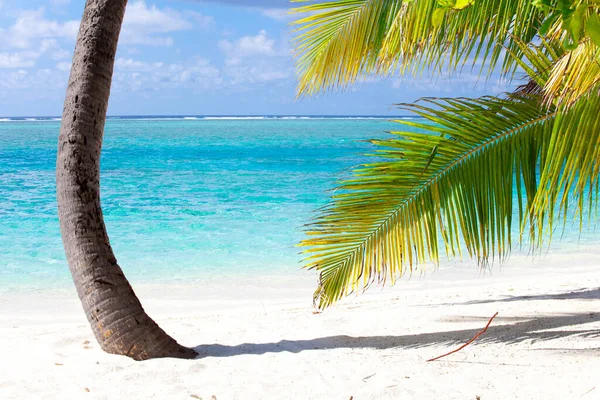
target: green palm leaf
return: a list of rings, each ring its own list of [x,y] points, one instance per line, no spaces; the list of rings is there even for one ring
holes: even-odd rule
[[[296,51],[299,55],[298,66],[302,77],[299,83],[298,93],[313,93],[325,87],[338,87],[355,82],[356,78],[365,71],[370,71],[374,69],[378,53],[385,39],[387,31],[397,14],[402,0],[340,0],[326,3],[309,5],[292,10],[298,13],[316,13],[294,23],[300,25],[296,39]]]
[[[588,39],[584,39],[573,51],[568,52],[560,46],[558,40],[542,40],[539,45],[519,43],[526,60],[519,60],[519,64],[538,85],[535,93],[544,93],[544,103],[551,104],[556,108],[556,116],[552,131],[547,133],[550,143],[546,156],[545,168],[541,170],[540,188],[534,202],[534,208],[530,210],[539,223],[536,230],[540,239],[544,234],[551,238],[553,231],[553,223],[562,215],[564,223],[569,206],[575,202],[581,225],[585,214],[584,205],[589,207],[588,218],[597,203],[598,189],[598,176],[600,171],[600,86],[598,56],[599,48]],[[547,232],[542,229],[545,222],[549,222]]]
[[[429,99],[402,108],[425,118],[423,122],[397,121],[405,128],[389,140],[373,141],[377,149],[373,162],[356,169],[351,178],[341,183],[331,203],[322,209],[307,232],[309,237],[302,243],[307,254],[306,267],[320,271],[320,283],[314,301],[322,308],[371,283],[392,281],[428,261],[438,262],[441,250],[452,256],[460,253],[463,246],[481,265],[506,256],[513,245],[513,221],[520,223],[519,238],[528,231],[532,248],[540,247],[545,237],[551,238],[556,221],[566,222],[568,208],[574,205],[581,225],[586,209],[591,214],[598,200],[600,181],[600,68],[600,20],[597,3],[587,0],[534,2],[522,0],[409,0],[401,4],[395,1],[341,0],[301,7],[296,11],[317,13],[297,22],[301,33],[297,39],[300,81],[299,93],[314,93],[331,88],[341,88],[370,73],[461,67],[473,56],[490,71],[500,62],[506,75],[519,66],[529,75],[530,82],[505,98],[487,97],[476,99]],[[539,31],[548,36],[535,37]]]
[[[342,297],[375,281],[392,281],[426,260],[438,261],[441,245],[449,255],[459,254],[462,241],[471,256],[483,263],[496,257],[503,258],[510,249],[513,215],[516,207],[522,220],[526,216],[537,191],[537,166],[544,163],[555,116],[555,110],[540,108],[540,96],[521,95],[504,98],[487,97],[478,99],[428,99],[422,104],[401,106],[426,118],[426,122],[398,121],[406,130],[392,133],[397,137],[376,142],[379,161],[358,168],[350,179],[342,183],[332,202],[323,209],[308,232],[309,237],[302,244],[308,254],[306,267],[320,271],[320,284],[314,296],[319,307],[327,307]],[[514,184],[518,191],[513,195]]]
[[[566,222],[568,208],[574,203],[582,225],[586,207],[588,207],[588,217],[592,217],[592,213],[597,203],[600,168],[600,86],[596,85],[590,91],[573,104],[564,104],[558,110],[556,120],[548,135],[549,143],[545,161],[541,171],[539,190],[535,198],[533,211],[535,216],[539,221],[537,230],[543,234],[543,225],[545,220],[549,221],[547,236],[552,235],[553,228],[552,223],[560,217]]]
[[[544,91],[546,95],[546,101],[567,106],[573,105],[577,100],[591,91],[598,90],[598,84],[600,81],[600,48],[590,40],[584,40],[572,51],[563,53],[561,58],[554,62],[550,74],[544,87]]]
[[[503,46],[514,52],[520,51],[512,38],[517,37],[528,43],[535,35],[545,18],[531,0],[477,0],[472,2],[428,0],[338,0],[307,5],[292,11],[299,13],[311,13],[311,15],[294,22],[298,27],[295,42],[299,79],[298,94],[312,94],[332,88],[343,88],[355,82],[358,77],[373,73],[388,74],[399,67],[402,72],[410,70],[416,72],[428,68],[458,68],[470,60],[477,59],[491,72],[502,54]],[[515,64],[513,58],[503,58],[502,63],[506,72],[513,71]],[[439,10],[447,10],[439,24],[432,20],[433,15],[440,15]],[[302,2],[310,0],[296,0]]]

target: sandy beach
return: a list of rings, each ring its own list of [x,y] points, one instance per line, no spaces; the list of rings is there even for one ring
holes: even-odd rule
[[[312,276],[304,271],[268,291],[262,286],[270,282],[238,282],[225,291],[225,286],[141,286],[137,291],[150,314],[182,343],[196,348],[201,356],[195,361],[155,360],[142,363],[103,353],[96,345],[73,290],[4,294],[0,301],[0,395],[1,399],[110,398],[280,399],[594,399],[600,397],[600,258],[593,254],[552,255],[536,262],[514,262],[485,274],[475,273],[473,265],[459,265],[405,281],[384,290],[373,289],[361,296],[350,298],[322,313],[316,313],[311,304]],[[459,352],[435,362],[425,361],[460,346],[481,330],[496,311],[498,315],[480,339]]]
[[[0,400],[148,400],[600,400],[600,213],[600,0],[571,1],[183,0],[0,0]],[[389,284],[351,294],[323,311],[313,305],[328,306],[357,285],[376,279]],[[170,354],[189,359],[152,358]]]

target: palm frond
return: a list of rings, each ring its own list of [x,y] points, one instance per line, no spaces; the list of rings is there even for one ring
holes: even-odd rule
[[[536,83],[540,90],[547,84],[551,73],[555,65],[565,53],[564,49],[557,40],[548,38],[540,38],[539,43],[527,43],[517,38],[513,38],[515,45],[519,50],[519,55],[509,51],[509,56],[513,58],[515,63],[523,69],[530,80]]]
[[[458,6],[458,2],[431,0],[402,1],[398,0],[340,0],[306,5],[292,11],[299,13],[315,13],[296,21],[298,35],[295,40],[299,79],[298,94],[312,94],[331,89],[345,88],[359,77],[373,73],[386,74],[396,70],[417,72],[427,68],[446,68],[455,69],[476,58],[490,72],[500,60],[505,72],[513,72],[515,64],[510,56],[501,59],[504,45],[513,52],[520,51],[513,40],[515,36],[528,43],[534,37],[544,20],[544,14],[529,0],[479,0]],[[439,23],[433,20],[434,15],[440,15],[440,9],[444,13]],[[453,5],[440,6],[441,2]]]
[[[529,214],[530,206],[537,193],[537,167],[544,159],[555,116],[554,109],[540,107],[541,96],[517,95],[506,98],[486,97],[478,99],[429,99],[420,104],[401,106],[425,118],[424,122],[403,120],[398,121],[406,130],[392,133],[397,137],[387,140],[376,141],[378,161],[358,168],[350,179],[342,183],[332,201],[317,217],[302,245],[307,247],[306,267],[320,271],[320,285],[314,295],[319,307],[327,307],[346,295],[375,281],[384,282],[389,279],[393,282],[407,271],[428,260],[438,261],[441,244],[449,255],[459,254],[463,242],[471,256],[483,263],[496,257],[503,258],[510,249],[514,207],[522,219]],[[518,193],[512,193],[515,185]]]
[[[547,104],[552,102],[556,105],[563,105],[568,106],[572,105],[580,98],[588,93],[595,88],[597,91],[600,80],[600,48],[590,40],[584,40],[572,51],[564,53],[560,59],[556,60],[552,68],[544,88]]]
[[[538,192],[533,202],[533,211],[539,225],[536,230],[544,234],[543,227],[545,220],[549,222],[546,234],[550,236],[553,230],[553,222],[561,219],[566,221],[568,208],[575,204],[581,225],[587,207],[589,217],[597,202],[598,197],[600,166],[600,86],[596,85],[586,94],[581,97],[573,104],[565,104],[558,108],[556,119],[551,132],[547,135],[549,140],[548,150],[545,156],[546,160],[542,166]]]
[[[331,203],[320,211],[302,244],[307,251],[306,267],[320,271],[320,284],[314,300],[322,308],[374,282],[393,281],[428,260],[437,262],[442,248],[450,257],[460,253],[463,246],[481,264],[505,257],[513,245],[513,220],[520,222],[519,239],[528,231],[532,248],[541,246],[545,237],[551,237],[556,221],[566,221],[568,209],[574,205],[581,224],[588,204],[590,213],[598,203],[600,183],[600,54],[600,6],[596,0],[552,0],[541,2],[518,0],[409,0],[401,4],[391,1],[341,0],[301,7],[297,11],[318,13],[297,22],[303,33],[298,37],[300,82],[299,92],[311,94],[331,88],[343,88],[365,74],[461,67],[472,57],[491,71],[499,62],[505,75],[519,66],[529,75],[529,82],[507,98],[487,97],[476,99],[429,99],[402,108],[425,118],[424,122],[398,121],[405,128],[391,139],[375,141],[377,160],[356,169],[351,178],[341,183]]]
[[[481,0],[466,2],[455,2],[453,4],[463,3],[462,8],[440,5],[453,2],[432,1],[413,1],[406,5],[405,12],[399,15],[399,20],[392,27],[380,52],[380,67],[394,71],[399,66],[401,74],[408,71],[417,72],[426,67],[435,68],[447,67],[451,70],[461,67],[471,61],[477,61],[482,65],[480,73],[487,69],[487,73],[491,73],[499,61],[506,73],[512,72],[515,65],[510,57],[501,58],[504,46],[516,53],[518,49],[514,42],[514,37],[526,42],[532,41],[544,19],[543,14],[531,1],[511,0]],[[438,26],[434,20],[436,15],[444,15]]]
[[[401,5],[402,0],[341,0],[304,6],[292,11],[299,13],[316,13],[296,22],[299,34],[296,38],[296,51],[300,54],[297,65],[301,76],[299,83],[298,92],[311,94],[328,87],[339,87],[355,82],[359,75],[373,71],[377,60],[377,54],[394,19]]]

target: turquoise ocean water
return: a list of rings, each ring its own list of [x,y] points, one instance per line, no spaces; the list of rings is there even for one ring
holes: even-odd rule
[[[351,167],[364,161],[363,154],[372,148],[364,139],[382,137],[397,125],[385,119],[292,119],[276,118],[254,119],[187,119],[173,118],[111,119],[107,122],[102,163],[102,199],[109,235],[119,262],[131,280],[136,283],[187,282],[212,276],[235,279],[247,274],[284,275],[300,268],[299,249],[295,246],[302,237],[302,225],[310,220],[312,211],[327,201],[328,191]],[[0,119],[0,289],[67,287],[71,282],[62,247],[56,211],[54,169],[58,134],[60,122],[49,118],[44,120],[22,120]],[[578,246],[579,237],[576,231],[568,234],[561,245]],[[593,241],[596,235],[589,232],[583,242]]]
[[[302,237],[302,225],[310,219],[311,212],[327,200],[328,192],[350,167],[365,159],[361,155],[371,147],[364,139],[383,136],[396,125],[384,119],[109,119],[106,126],[102,163],[102,202],[109,234],[118,260],[132,281],[146,283],[200,279],[208,275],[281,274],[300,268],[299,250],[295,245]],[[56,208],[54,171],[59,121],[15,121],[6,119],[0,123],[0,288],[64,286],[71,284],[60,237]]]

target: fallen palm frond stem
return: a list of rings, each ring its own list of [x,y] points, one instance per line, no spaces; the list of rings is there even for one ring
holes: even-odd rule
[[[484,329],[479,332],[470,340],[469,341],[458,348],[452,351],[437,357],[427,360],[427,362],[429,362],[434,361],[455,353],[463,349],[467,346],[473,342],[478,338],[484,333],[486,332],[494,318],[498,315],[497,311],[490,319]]]

